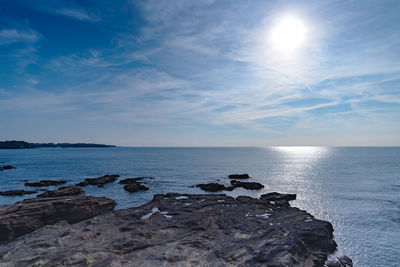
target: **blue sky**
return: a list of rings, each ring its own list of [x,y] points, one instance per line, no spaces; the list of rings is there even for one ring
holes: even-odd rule
[[[255,146],[278,145],[400,145],[400,3],[395,1],[213,1],[164,0],[150,1],[95,0],[77,1],[58,0],[12,1],[0,0],[0,140],[14,139],[35,142],[93,142],[134,146]],[[302,46],[289,58],[272,47],[269,39],[270,33],[279,20],[288,16],[298,18],[307,28],[307,36]]]

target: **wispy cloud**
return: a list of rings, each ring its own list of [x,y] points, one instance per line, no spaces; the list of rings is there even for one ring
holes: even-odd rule
[[[13,28],[2,28],[4,29],[0,29],[0,45],[8,45],[14,43],[34,43],[38,41],[40,39],[41,35],[35,31],[31,29],[23,29],[21,30]]]
[[[76,9],[70,8],[63,8],[59,9],[56,9],[54,10],[55,14],[64,16],[83,21],[93,22],[97,22],[101,20],[101,17],[97,15],[93,14],[91,14],[88,12],[82,9],[74,8]]]

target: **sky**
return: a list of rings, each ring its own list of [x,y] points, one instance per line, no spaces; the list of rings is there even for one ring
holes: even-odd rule
[[[152,0],[148,1],[120,0],[57,0],[0,0],[0,140],[24,140],[30,142],[91,142],[130,146],[261,146],[284,145],[369,146],[400,145],[400,2],[383,0],[343,1],[298,1]],[[301,22],[303,29],[291,29],[289,40],[277,44],[272,33],[287,18]],[[301,33],[302,43],[291,52],[280,49],[296,42],[290,38]]]

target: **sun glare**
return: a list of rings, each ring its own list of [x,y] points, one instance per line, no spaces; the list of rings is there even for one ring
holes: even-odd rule
[[[291,54],[295,51],[304,43],[306,39],[307,29],[304,23],[300,20],[296,18],[292,17],[287,17],[280,20],[271,31],[270,39],[274,48],[279,51],[286,54]]]

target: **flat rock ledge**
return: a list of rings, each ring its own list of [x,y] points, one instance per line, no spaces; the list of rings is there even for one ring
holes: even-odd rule
[[[77,186],[69,186],[67,187],[60,187],[59,189],[50,191],[47,191],[36,196],[40,198],[50,197],[54,197],[71,196],[75,196],[83,194],[84,192],[82,189]]]
[[[290,206],[288,202],[296,196],[273,193],[264,195],[259,199],[241,196],[235,199],[226,195],[208,194],[193,195],[169,193],[155,195],[152,201],[139,207],[116,211],[98,216],[72,225],[61,222],[55,225],[49,225],[0,247],[0,258],[1,266],[277,266],[323,266],[329,254],[335,251],[337,245],[333,239],[333,228],[329,222],[318,220],[305,211]]]
[[[27,199],[9,206],[0,206],[0,244],[4,244],[24,235],[34,231],[46,225],[53,224],[65,220],[69,223],[75,223],[87,219],[114,209],[116,202],[110,199],[102,197],[92,197],[74,196],[72,197],[42,198],[37,198]],[[0,267],[2,262],[0,257]]]

